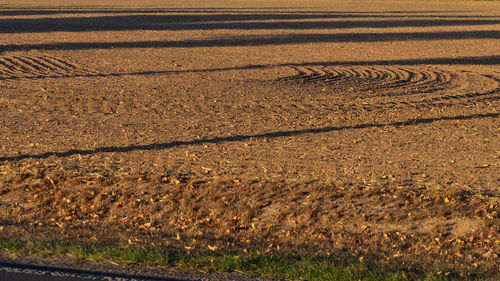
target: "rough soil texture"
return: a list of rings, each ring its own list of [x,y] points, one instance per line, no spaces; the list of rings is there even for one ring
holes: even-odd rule
[[[500,2],[448,1],[298,1],[190,1],[183,3],[165,1],[125,2],[61,1],[41,1],[5,1],[0,7],[0,231],[2,237],[50,240],[106,241],[110,243],[163,246],[194,251],[282,251],[300,254],[349,255],[385,263],[400,263],[465,270],[481,268],[494,270],[499,265],[500,125]]]

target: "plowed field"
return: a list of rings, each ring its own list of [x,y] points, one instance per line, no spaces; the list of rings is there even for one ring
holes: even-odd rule
[[[75,241],[156,246],[193,251],[270,251],[355,257],[383,263],[465,270],[482,268],[494,272],[499,263],[500,121],[500,1],[307,1],[119,1],[4,1],[0,6],[0,230],[1,238],[52,241]]]

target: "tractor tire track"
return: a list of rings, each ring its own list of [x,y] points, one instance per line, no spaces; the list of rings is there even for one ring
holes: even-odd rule
[[[10,80],[50,78],[71,77],[76,77],[95,76],[102,75],[99,71],[87,68],[69,60],[61,58],[48,56],[24,56],[19,55],[15,56],[0,56],[0,81],[5,82]]]
[[[340,102],[331,104],[332,109],[340,111],[368,111],[401,108],[427,109],[435,107],[443,107],[466,106],[472,104],[494,102],[500,100],[500,79],[493,75],[486,75],[469,72],[453,72],[436,68],[395,66],[355,66],[350,67],[302,66],[293,68],[299,74],[277,79],[277,83],[285,83],[294,87],[298,85],[309,90],[318,86],[321,87],[322,97],[328,96]]]

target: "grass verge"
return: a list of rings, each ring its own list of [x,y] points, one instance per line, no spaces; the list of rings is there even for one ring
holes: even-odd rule
[[[211,272],[224,272],[239,271],[247,274],[293,280],[454,280],[453,274],[446,276],[438,272],[430,273],[417,272],[407,269],[391,269],[372,266],[362,262],[341,260],[328,257],[306,256],[296,256],[258,252],[241,254],[194,253],[184,252],[178,252],[141,247],[114,247],[95,245],[83,245],[57,244],[38,242],[27,242],[0,240],[0,249],[15,255],[24,254],[36,255],[45,258],[53,256],[69,256],[104,263],[108,262],[121,265],[134,265],[173,268],[179,270],[193,270],[204,273]],[[469,278],[454,276],[462,280]]]

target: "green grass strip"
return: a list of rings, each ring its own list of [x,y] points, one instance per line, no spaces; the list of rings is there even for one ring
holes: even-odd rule
[[[54,244],[38,242],[25,242],[0,240],[0,249],[15,254],[29,254],[45,257],[66,255],[98,262],[109,262],[122,265],[143,265],[170,268],[181,270],[194,270],[202,272],[226,272],[237,271],[249,274],[293,280],[389,280],[393,281],[400,280],[446,280],[450,279],[438,274],[430,273],[417,273],[402,269],[396,270],[382,269],[378,267],[371,267],[364,263],[341,261],[329,258],[310,256],[298,256],[271,254],[251,253],[236,255],[228,255],[212,253],[192,253],[167,251],[152,248],[136,247],[124,247],[118,248],[96,245],[80,245]],[[462,277],[456,279],[466,280]]]

